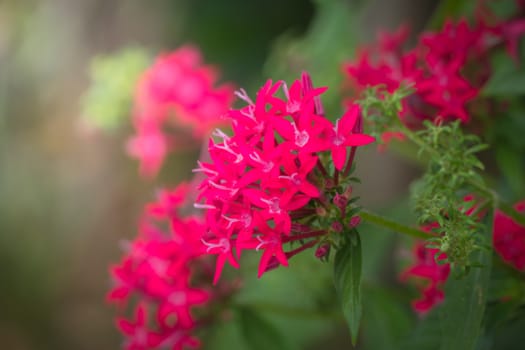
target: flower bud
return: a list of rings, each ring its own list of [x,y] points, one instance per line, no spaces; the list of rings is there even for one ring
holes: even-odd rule
[[[343,228],[343,224],[342,223],[338,221],[334,221],[331,225],[332,230],[336,232],[342,232]]]
[[[360,216],[356,215],[357,216],[353,216],[350,220],[349,225],[350,228],[354,228],[358,226],[360,224],[361,220]]]
[[[342,211],[344,211],[348,203],[348,198],[343,195],[337,194],[334,196],[333,203]]]
[[[359,111],[356,122],[355,123],[352,129],[352,133],[357,134],[362,134],[363,132],[363,118],[362,113],[363,112]]]
[[[353,189],[352,186],[348,186],[343,193],[343,196],[347,198],[351,198],[352,193]]]
[[[264,271],[265,272],[267,272],[275,269],[281,265],[281,264],[275,256],[272,256],[269,261]]]
[[[323,259],[323,258],[327,257],[330,251],[330,244],[326,243],[321,245],[316,249],[315,253],[315,257],[319,259]]]

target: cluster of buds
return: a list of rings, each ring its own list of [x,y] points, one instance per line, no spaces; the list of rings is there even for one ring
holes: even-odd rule
[[[186,134],[192,134],[194,140],[201,140],[209,136],[210,131],[226,122],[222,117],[229,108],[233,100],[233,89],[231,84],[224,84],[214,88],[218,78],[218,72],[212,67],[203,64],[201,55],[197,48],[189,46],[184,46],[170,53],[159,56],[153,65],[142,76],[137,86],[133,116],[133,123],[137,134],[128,142],[128,152],[141,161],[141,175],[150,176],[155,175],[160,168],[168,152],[174,149],[183,148],[190,140],[184,138]],[[174,137],[166,131],[168,127],[179,131]],[[190,129],[189,133],[181,129]]]
[[[201,186],[196,207],[206,209],[207,237],[202,240],[209,254],[217,255],[216,271],[214,279],[216,284],[226,261],[234,267],[239,267],[239,258],[243,250],[262,251],[258,273],[259,277],[266,271],[280,265],[287,266],[289,258],[306,249],[319,245],[317,256],[326,257],[332,233],[340,233],[344,224],[348,225],[353,212],[346,208],[352,203],[349,179],[356,148],[373,142],[375,138],[362,133],[362,126],[360,108],[357,104],[351,106],[342,117],[333,123],[325,117],[320,96],[327,88],[314,88],[309,75],[303,72],[302,79],[294,82],[288,90],[286,83],[268,81],[258,92],[254,102],[242,89],[236,95],[247,103],[246,107],[230,111],[227,115],[232,121],[233,133],[232,137],[217,129],[208,143],[211,162],[199,162],[199,167],[193,171],[206,174]],[[285,252],[283,246],[287,243],[298,243],[299,247]],[[282,87],[284,97],[275,96]]]
[[[111,268],[113,286],[107,297],[110,302],[116,303],[122,308],[136,301],[134,317],[130,319],[119,317],[116,324],[125,337],[123,348],[127,350],[143,350],[156,348],[169,349],[180,349],[199,346],[199,341],[194,335],[195,329],[204,325],[217,315],[213,314],[213,305],[218,305],[233,292],[235,286],[224,283],[210,291],[209,284],[213,271],[212,263],[203,251],[200,239],[204,236],[205,226],[201,218],[193,216],[181,217],[178,212],[185,204],[190,189],[188,185],[182,184],[172,191],[164,190],[159,195],[158,201],[147,205],[138,236],[134,241],[125,243],[125,254],[120,263]],[[196,310],[197,318],[193,314]]]

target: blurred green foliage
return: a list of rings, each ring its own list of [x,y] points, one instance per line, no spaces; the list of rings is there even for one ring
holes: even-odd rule
[[[134,94],[136,85],[139,77],[151,63],[151,55],[144,48],[134,47],[129,47],[113,54],[97,56],[92,60],[90,70],[90,79],[91,77],[90,89],[87,91],[83,101],[83,115],[86,120],[96,127],[106,130],[113,130],[120,126],[125,122],[129,122]]]

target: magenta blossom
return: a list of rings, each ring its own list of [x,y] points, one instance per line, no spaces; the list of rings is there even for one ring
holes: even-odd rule
[[[345,168],[349,169],[353,159],[348,150],[371,143],[375,139],[360,130],[361,120],[360,106],[354,105],[334,124],[324,117],[319,97],[327,88],[313,88],[309,74],[303,74],[302,79],[294,82],[289,90],[285,83],[268,81],[259,91],[254,101],[242,89],[236,95],[247,103],[245,107],[230,111],[227,115],[231,120],[233,128],[232,137],[217,129],[209,143],[210,163],[201,162],[194,171],[204,173],[206,177],[200,186],[199,200],[195,206],[206,210],[208,233],[202,241],[207,253],[217,256],[214,282],[217,282],[226,262],[235,267],[239,267],[239,259],[243,250],[263,251],[259,268],[259,277],[266,271],[279,265],[287,266],[289,258],[300,251],[317,244],[326,231],[309,228],[297,229],[298,220],[315,212],[315,203],[324,202],[329,175],[322,164],[328,160],[331,152],[336,174]],[[297,241],[303,245],[293,251],[285,251],[284,244]],[[277,97],[277,91],[282,88],[283,97]]]
[[[169,151],[186,147],[193,142],[201,140],[209,136],[210,131],[216,127],[225,123],[223,116],[231,105],[233,98],[233,89],[231,84],[225,84],[215,87],[218,77],[216,70],[203,64],[201,54],[197,48],[190,46],[184,46],[172,52],[160,55],[155,62],[142,76],[137,86],[133,116],[134,124],[137,134],[129,141],[128,150],[130,155],[139,159],[141,163],[141,174],[145,176],[152,176],[156,174]],[[187,134],[192,135],[188,140]]]
[[[479,91],[491,75],[489,56],[490,51],[500,46],[505,45],[510,56],[519,62],[517,47],[519,40],[525,33],[525,19],[504,20],[494,19],[494,15],[490,14],[489,18],[479,18],[473,26],[463,19],[457,22],[447,21],[441,30],[436,32],[427,31],[421,34],[415,47],[409,51],[404,48],[405,41],[408,37],[406,26],[391,34],[381,33],[377,44],[359,50],[355,61],[345,64],[344,69],[349,79],[350,86],[358,93],[368,87],[379,86],[389,92],[393,92],[403,84],[412,86],[415,92],[403,101],[403,109],[399,117],[407,127],[417,129],[424,120],[460,120],[464,123],[470,123],[472,110],[469,105],[479,97]],[[385,137],[385,142],[391,138]]]
[[[125,244],[125,255],[120,263],[110,269],[113,285],[107,296],[108,300],[122,307],[137,302],[136,310],[132,320],[122,317],[117,318],[117,326],[125,337],[124,350],[145,350],[161,348],[180,350],[199,346],[199,340],[193,335],[201,319],[196,317],[194,311],[199,310],[200,317],[208,317],[205,311],[213,303],[220,303],[221,298],[231,292],[231,286],[223,283],[221,288],[210,290],[208,281],[212,278],[213,269],[200,241],[206,237],[206,230],[202,218],[191,216],[182,217],[179,212],[186,205],[191,189],[188,184],[182,184],[174,190],[164,190],[159,193],[158,201],[147,205],[140,227],[139,235],[134,241]]]

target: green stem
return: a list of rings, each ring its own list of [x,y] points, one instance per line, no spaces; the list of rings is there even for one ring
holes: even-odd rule
[[[439,156],[438,152],[425,143],[426,142],[415,133],[414,132],[403,125],[402,128],[403,128],[402,133],[403,133],[414,143],[422,149],[423,149],[432,155],[432,156],[439,157]]]
[[[381,216],[366,210],[359,211],[359,216],[364,220],[374,224],[380,226],[387,228],[393,231],[407,235],[413,237],[425,239],[434,237],[428,233],[412,227],[404,225]]]

